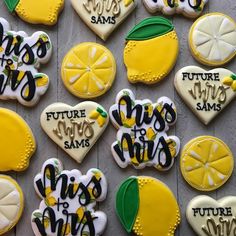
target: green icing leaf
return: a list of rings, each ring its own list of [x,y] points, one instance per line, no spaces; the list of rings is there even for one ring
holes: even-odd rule
[[[139,190],[138,181],[136,177],[130,177],[122,183],[116,195],[116,211],[119,217],[122,224],[126,230],[126,231],[130,233],[131,232],[137,216],[139,207]]]
[[[10,12],[14,12],[14,11],[20,0],[4,0],[5,3],[7,7]]]
[[[135,26],[128,34],[126,38],[126,40],[146,40],[154,38],[160,36],[164,35],[170,32],[174,29],[174,27],[171,22],[167,19],[162,17],[151,17],[145,19]]]
[[[234,74],[232,74],[231,77],[233,80],[236,80],[236,75]]]

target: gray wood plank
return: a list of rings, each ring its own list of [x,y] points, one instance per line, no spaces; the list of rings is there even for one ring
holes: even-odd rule
[[[170,18],[176,27],[180,42],[180,53],[176,66],[167,78],[157,85],[147,86],[140,84],[130,84],[127,80],[126,69],[123,63],[123,50],[125,43],[125,36],[135,23],[150,15],[140,1],[134,13],[110,36],[106,42],[101,41],[82,21],[72,7],[70,1],[66,1],[65,8],[59,19],[59,23],[53,27],[36,26],[25,23],[15,16],[9,14],[2,0],[0,6],[0,16],[5,18],[11,23],[13,30],[23,30],[30,34],[37,30],[45,30],[50,36],[54,45],[53,55],[50,63],[41,67],[40,71],[47,73],[50,77],[51,84],[48,91],[34,108],[26,108],[13,101],[0,101],[0,107],[5,107],[14,110],[24,118],[33,130],[37,141],[37,150],[31,161],[29,169],[21,173],[8,173],[19,182],[25,194],[25,209],[22,218],[15,229],[5,235],[10,236],[28,236],[33,235],[30,225],[31,212],[38,207],[40,200],[33,188],[33,178],[40,170],[43,162],[50,157],[57,157],[63,162],[65,169],[79,168],[85,174],[91,167],[98,167],[104,172],[108,179],[109,189],[107,199],[99,205],[99,209],[105,211],[108,217],[108,226],[104,234],[106,236],[114,234],[121,236],[127,235],[117,218],[115,211],[115,194],[121,181],[132,175],[146,175],[156,177],[165,183],[171,188],[179,203],[182,215],[182,222],[176,234],[180,236],[185,235],[195,235],[186,221],[185,212],[188,202],[195,196],[202,193],[191,188],[182,177],[179,167],[179,156],[171,170],[166,173],[161,173],[152,168],[136,171],[131,167],[124,169],[118,167],[111,154],[110,147],[116,136],[116,130],[110,123],[104,134],[86,156],[83,163],[79,165],[56,145],[42,130],[39,123],[40,114],[45,107],[54,102],[63,102],[71,105],[75,105],[83,100],[72,95],[65,89],[60,76],[61,63],[66,53],[74,46],[81,42],[88,41],[101,43],[112,51],[117,61],[117,75],[113,87],[104,95],[94,100],[102,105],[108,110],[115,100],[116,95],[122,88],[131,88],[139,99],[150,98],[154,103],[160,96],[167,96],[174,100],[177,107],[178,117],[176,125],[170,129],[169,134],[177,135],[181,140],[182,147],[191,139],[199,135],[214,135],[224,140],[235,154],[236,146],[236,140],[235,136],[236,128],[235,116],[236,112],[235,101],[227,107],[223,113],[213,121],[210,125],[206,126],[201,123],[184,103],[174,90],[173,81],[175,72],[187,65],[199,65],[191,56],[188,46],[188,32],[193,21],[180,16],[174,16]],[[218,0],[211,0],[205,12],[221,11],[235,18],[236,8],[235,0],[222,1]],[[236,191],[233,187],[236,183],[235,171],[227,184],[218,190],[207,194],[213,197],[218,198],[228,195],[236,195]],[[225,66],[235,72],[236,60]]]

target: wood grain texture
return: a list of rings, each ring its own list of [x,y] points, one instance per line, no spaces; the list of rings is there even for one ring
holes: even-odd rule
[[[113,159],[110,149],[111,144],[116,138],[116,129],[110,123],[104,134],[88,154],[80,166],[64,152],[42,131],[39,121],[40,114],[45,107],[54,102],[63,102],[72,105],[78,104],[81,100],[70,94],[65,88],[60,77],[60,71],[62,59],[69,49],[78,43],[88,41],[101,43],[112,51],[117,61],[117,73],[116,80],[112,88],[103,96],[95,100],[107,109],[114,103],[116,95],[122,88],[131,88],[139,99],[149,98],[154,102],[161,96],[167,96],[175,101],[178,110],[178,120],[176,126],[171,128],[170,133],[177,135],[181,140],[182,146],[192,138],[201,135],[214,135],[225,141],[236,156],[236,124],[235,119],[236,111],[235,100],[207,127],[200,122],[178,96],[174,89],[173,82],[175,72],[187,65],[199,65],[191,56],[188,46],[188,31],[193,21],[180,16],[174,16],[170,18],[176,27],[180,42],[180,53],[176,66],[167,78],[157,85],[147,86],[139,84],[130,84],[126,77],[126,70],[123,64],[124,37],[131,28],[142,19],[150,15],[139,0],[136,10],[128,18],[109,38],[106,42],[101,41],[81,20],[72,7],[69,0],[66,0],[65,8],[60,17],[57,25],[53,27],[35,26],[25,23],[14,16],[9,14],[3,2],[0,2],[0,16],[5,18],[11,23],[13,30],[23,30],[30,34],[37,30],[42,30],[48,33],[53,42],[53,55],[50,63],[42,66],[41,71],[48,74],[51,81],[49,90],[41,99],[38,105],[33,108],[26,108],[16,102],[9,101],[5,102],[0,102],[0,106],[14,110],[24,118],[33,130],[37,141],[37,151],[31,160],[30,167],[24,172],[18,174],[8,173],[20,183],[25,195],[25,208],[23,216],[15,229],[5,235],[10,236],[29,236],[33,235],[30,223],[31,214],[33,210],[38,208],[40,200],[33,189],[33,178],[39,172],[44,161],[51,157],[57,157],[63,162],[65,169],[79,168],[85,174],[89,168],[98,167],[103,171],[108,179],[109,189],[107,200],[100,204],[99,208],[107,214],[109,222],[104,236],[123,236],[127,235],[115,215],[114,204],[116,190],[121,181],[131,175],[146,175],[155,177],[166,183],[173,191],[181,207],[182,222],[175,235],[188,236],[195,235],[187,223],[185,216],[186,205],[193,197],[201,193],[191,188],[183,179],[180,172],[178,159],[171,170],[166,173],[161,173],[151,168],[138,171],[130,167],[125,169],[119,168]],[[236,0],[209,0],[210,4],[206,7],[205,12],[213,12],[218,11],[223,12],[235,18],[236,8]],[[225,186],[207,195],[218,198],[228,195],[236,195],[236,176],[235,172]],[[236,59],[226,66],[236,73]]]

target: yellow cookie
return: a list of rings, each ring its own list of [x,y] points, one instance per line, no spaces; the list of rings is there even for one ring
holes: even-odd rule
[[[35,152],[36,146],[35,140],[32,132],[30,128],[24,120],[16,113],[10,110],[4,108],[0,108],[0,148],[1,152],[0,165],[0,171],[8,171],[12,170],[17,171],[22,171],[26,169],[29,165],[29,161],[34,152]]]
[[[23,20],[29,23],[36,24],[54,25],[57,22],[59,13],[61,12],[64,6],[64,0],[4,0],[10,12],[16,12],[19,17]]]
[[[236,53],[236,22],[230,17],[221,13],[211,13],[203,16],[196,20],[192,26],[189,33],[189,44],[192,54],[196,60],[203,64],[211,66],[220,66],[228,62],[235,57]]]
[[[178,38],[173,25],[168,19],[161,17],[151,17],[143,20],[131,30],[126,38],[126,45],[124,51],[124,62],[127,68],[127,72],[128,80],[132,83],[140,82],[148,84],[152,84],[158,82],[167,76],[174,66],[176,62],[178,54],[179,48]]]
[[[116,63],[114,58],[111,52],[105,47],[99,44],[90,42],[86,42],[78,45],[71,49],[65,57],[62,64],[61,70],[61,74],[63,82],[67,89],[73,94],[78,97],[85,98],[92,98],[97,97],[105,93],[111,86],[115,78],[116,72]]]
[[[17,182],[10,177],[5,175],[0,175],[0,228],[0,235],[1,235],[7,232],[13,228],[18,222],[22,214],[24,205],[24,198],[23,193],[20,187]]]
[[[191,140],[185,145],[182,151],[181,156],[180,165],[182,174],[185,180],[194,188],[203,191],[211,191],[216,189],[220,187],[228,180],[232,173],[234,165],[233,155],[228,146],[224,142],[217,138],[210,136],[201,136]]]
[[[174,236],[174,233],[177,227],[180,222],[180,210],[174,195],[168,187],[163,183],[155,178],[143,176],[136,177],[132,176],[123,182],[120,186],[118,191],[116,195],[116,211],[119,218],[122,224],[128,233],[134,232],[133,233],[138,236]]]

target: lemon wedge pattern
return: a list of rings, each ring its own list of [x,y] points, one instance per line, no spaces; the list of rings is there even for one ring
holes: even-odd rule
[[[221,13],[210,13],[199,18],[193,25],[190,30],[189,37],[189,43],[191,51],[196,60],[204,64],[212,66],[217,66],[222,65],[230,61],[236,54],[236,23],[233,19],[228,16]]]
[[[201,136],[194,139],[187,143],[183,149],[181,156],[181,161],[180,163],[181,167],[181,171],[184,178],[191,186],[199,190],[204,191],[209,191],[217,189],[221,186],[228,180],[232,173],[234,164],[233,156],[229,148],[224,142],[217,138],[210,136]]]
[[[5,175],[0,175],[0,190],[1,188],[0,195],[0,235],[1,235],[12,229],[17,223],[22,215],[24,200],[22,191],[19,185],[12,178]]]
[[[115,60],[112,54],[108,49],[101,45],[94,43],[83,43],[78,45],[71,49],[64,59],[62,65],[61,73],[63,82],[66,87],[70,92],[76,96],[84,98],[91,98],[99,96],[105,93],[111,86],[114,80],[116,72],[116,65]]]

